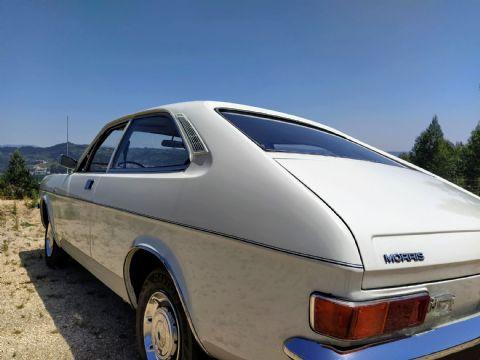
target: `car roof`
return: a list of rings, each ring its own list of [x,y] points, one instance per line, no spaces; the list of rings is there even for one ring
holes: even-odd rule
[[[318,128],[350,139],[351,137],[334,128],[328,126],[319,122],[310,120],[294,115],[269,109],[236,103],[228,102],[205,100],[200,100],[198,101],[192,101],[173,103],[150,108],[134,113],[128,115],[109,124],[110,125],[120,120],[125,118],[162,110],[166,110],[175,113],[181,113],[183,108],[184,110],[191,109],[196,107],[205,109],[206,108],[213,110],[220,109],[236,110],[255,113],[283,118]]]
[[[257,107],[229,102],[214,101],[206,100],[199,100],[197,101],[192,101],[173,103],[150,108],[126,115],[110,122],[104,126],[93,142],[97,140],[98,136],[107,129],[126,121],[136,116],[146,115],[158,111],[166,111],[173,114],[179,114],[185,112],[195,111],[196,107],[200,111],[204,111],[207,109],[213,111],[220,109],[243,111],[280,118],[317,128],[337,135],[366,147],[392,159],[392,155],[384,151],[375,148],[336,129],[315,121],[310,120],[294,115],[273,110]],[[397,159],[395,160],[404,163],[402,160]]]
[[[277,111],[263,108],[229,102],[214,101],[206,100],[192,101],[173,103],[145,109],[140,111],[125,115],[107,123],[92,141],[89,146],[81,157],[79,163],[83,161],[84,157],[90,150],[92,146],[106,130],[129,120],[133,117],[150,114],[159,111],[166,111],[172,114],[178,114],[183,112],[194,111],[196,107],[199,111],[207,109],[213,111],[220,109],[242,111],[281,118],[307,125],[332,133],[363,145],[369,148],[373,148],[368,145],[361,142],[335,129],[315,121],[309,120],[298,116]],[[378,151],[384,154],[384,152]]]

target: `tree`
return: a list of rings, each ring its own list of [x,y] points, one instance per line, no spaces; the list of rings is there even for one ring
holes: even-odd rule
[[[410,158],[410,152],[403,152],[401,153],[397,156],[403,160],[410,162],[412,162]]]
[[[463,172],[465,177],[466,187],[470,190],[478,193],[480,190],[480,128],[480,121],[475,128],[471,133],[471,135],[462,153],[462,158]]]
[[[3,188],[3,195],[9,197],[18,199],[33,196],[36,191],[37,186],[27,167],[24,159],[17,149],[11,156],[5,173],[4,173],[0,182]]]
[[[454,147],[454,154],[453,159],[455,170],[455,177],[457,185],[464,187],[465,187],[465,178],[464,180],[465,172],[465,164],[464,159],[465,145],[461,142],[457,142]]]
[[[408,157],[409,160],[416,165],[425,169],[437,175],[449,180],[455,181],[457,176],[458,176],[456,168],[456,146],[444,138],[444,135],[436,115],[435,115],[426,130],[422,132],[416,140],[413,148]]]

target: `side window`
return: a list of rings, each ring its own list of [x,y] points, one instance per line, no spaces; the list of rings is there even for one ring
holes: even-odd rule
[[[112,169],[119,171],[172,171],[181,170],[185,168],[189,161],[189,156],[182,139],[175,124],[172,119],[166,116],[153,116],[151,117],[134,119],[129,127],[117,153]]]
[[[104,139],[96,149],[92,156],[88,166],[87,172],[97,172],[105,173],[111,158],[123,134],[124,126],[114,129],[109,132]]]

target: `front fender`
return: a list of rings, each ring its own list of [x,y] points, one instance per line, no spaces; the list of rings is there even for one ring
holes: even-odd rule
[[[54,213],[52,202],[54,201],[51,194],[47,193],[42,193],[40,199],[40,213],[42,225],[46,228],[51,225],[55,242],[56,242],[59,247],[62,247],[62,243],[59,236],[57,236],[57,231]]]
[[[49,213],[47,198],[46,194],[43,194],[40,199],[40,207],[39,205],[40,210],[40,214],[42,225],[46,228],[48,224],[50,218]]]

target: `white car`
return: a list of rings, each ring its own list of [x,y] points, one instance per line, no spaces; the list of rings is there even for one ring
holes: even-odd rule
[[[269,110],[222,102],[188,102],[158,107],[120,118],[106,125],[78,161],[62,156],[62,164],[73,169],[70,174],[47,176],[41,186],[41,215],[46,230],[45,247],[47,266],[59,266],[65,251],[136,309],[139,349],[144,359],[196,359],[207,355],[219,359],[400,359],[424,357],[436,358],[480,344],[480,198],[436,176],[319,123]]]

